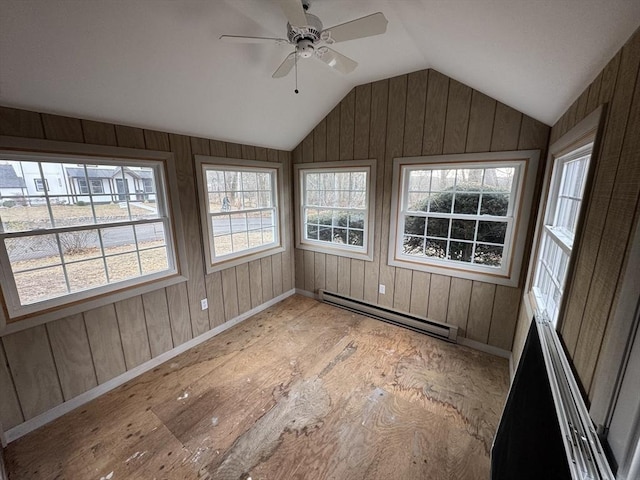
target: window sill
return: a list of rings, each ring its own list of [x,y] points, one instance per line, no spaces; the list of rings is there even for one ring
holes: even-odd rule
[[[495,272],[487,271],[476,271],[465,269],[462,263],[458,266],[453,264],[449,265],[437,265],[430,263],[425,263],[418,260],[412,261],[403,257],[396,258],[391,250],[389,253],[388,264],[392,266],[442,275],[483,282],[512,287],[518,287],[519,283],[519,275],[504,273],[500,269],[495,269]]]
[[[303,242],[297,242],[295,247],[299,249],[338,256],[340,256],[360,260],[369,261],[373,261],[373,249],[371,248],[366,252],[362,250],[355,250],[329,245],[322,245]]]
[[[47,310],[14,318],[8,318],[7,314],[4,310],[0,310],[0,336],[3,336],[40,325],[62,318],[81,313],[110,304],[184,282],[188,280],[184,275],[178,274],[174,275],[123,289],[98,296],[94,296],[52,309]]]
[[[209,274],[213,273],[243,264],[280,253],[284,252],[286,249],[282,246],[275,246],[267,249],[230,258],[226,260],[221,260],[214,263],[206,265],[206,273]]]

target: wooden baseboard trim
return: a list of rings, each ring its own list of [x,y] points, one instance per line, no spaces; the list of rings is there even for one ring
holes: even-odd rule
[[[508,359],[510,358],[511,352],[497,347],[466,338],[462,337],[458,337],[457,343],[483,352],[503,358]]]
[[[305,290],[296,288],[295,291],[295,293],[301,295],[318,300],[319,300],[319,296],[313,292],[312,292]]]
[[[292,289],[224,323],[134,368],[49,410],[10,429],[5,432],[5,440],[9,443],[52,421],[125,383],[190,349],[234,326],[254,315],[297,293],[295,289]]]

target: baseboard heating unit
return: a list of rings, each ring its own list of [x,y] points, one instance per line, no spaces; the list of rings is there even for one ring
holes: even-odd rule
[[[364,301],[347,296],[324,290],[319,290],[320,301],[370,317],[401,326],[453,343],[457,343],[457,327],[455,326],[427,319],[414,315],[389,308],[374,305]]]
[[[574,376],[555,329],[547,320],[533,320],[495,437],[491,453],[491,480],[517,479],[522,480],[556,479],[561,480],[615,480]]]

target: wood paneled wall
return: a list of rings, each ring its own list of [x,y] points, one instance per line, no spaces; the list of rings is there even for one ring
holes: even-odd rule
[[[283,206],[286,218],[285,227],[291,225],[291,156],[288,152],[65,117],[0,107],[0,135],[166,151],[174,152],[176,160],[177,178],[189,273],[188,281],[2,337],[0,344],[0,421],[5,431],[131,369],[293,288],[292,228],[286,230],[287,251],[208,275],[204,271],[193,155],[200,154],[284,163]],[[206,296],[209,302],[209,310],[201,311],[200,300]]]
[[[311,292],[324,288],[371,302],[457,325],[461,336],[507,350],[511,349],[522,289],[387,266],[392,178],[392,165],[394,157],[531,149],[546,150],[549,127],[469,87],[434,70],[425,70],[356,87],[324,118],[293,152],[293,163],[367,159],[377,159],[377,174],[374,249],[373,262],[295,249],[295,287]],[[383,295],[378,293],[378,284],[385,284],[387,292]],[[530,246],[533,228],[529,225],[528,240]]]
[[[639,217],[640,179],[640,30],[638,30],[584,91],[552,128],[550,140],[552,144],[601,104],[608,104],[592,187],[587,197],[585,222],[578,249],[573,275],[568,284],[567,303],[561,329],[561,336],[584,389],[590,399],[593,392],[594,380],[604,338],[614,332],[608,331],[630,248],[634,229]],[[519,326],[519,344],[526,328]],[[601,372],[602,375],[611,375],[617,372]],[[522,321],[528,321],[524,315]]]

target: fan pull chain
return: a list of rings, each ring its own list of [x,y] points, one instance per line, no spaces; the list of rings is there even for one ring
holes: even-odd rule
[[[298,56],[296,51],[294,54],[294,55],[295,77],[295,91],[294,89],[295,94],[298,94],[299,93],[298,86],[298,79],[297,62],[297,58]]]

